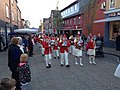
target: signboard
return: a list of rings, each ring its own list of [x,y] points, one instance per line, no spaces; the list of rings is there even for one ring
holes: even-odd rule
[[[110,17],[115,17],[120,16],[120,12],[114,12],[116,13],[111,13],[107,15]]]

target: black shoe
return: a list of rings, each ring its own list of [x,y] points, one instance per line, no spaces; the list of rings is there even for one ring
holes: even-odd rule
[[[51,68],[51,64],[47,64],[49,65],[49,68]]]
[[[59,55],[58,58],[59,59],[60,59]]]
[[[46,66],[46,68],[49,68],[49,66]]]
[[[66,67],[70,67],[70,65],[66,65]]]
[[[62,67],[65,65],[61,64]]]
[[[56,59],[56,57],[53,58]]]
[[[44,56],[44,54],[41,55]]]

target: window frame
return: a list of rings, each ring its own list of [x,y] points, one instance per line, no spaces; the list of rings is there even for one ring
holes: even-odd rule
[[[109,9],[115,9],[116,6],[115,6],[116,4],[115,4],[115,0],[114,0],[114,3],[113,2],[111,2],[112,0],[109,0]],[[112,3],[113,3],[113,4]],[[113,4],[114,4],[114,5]]]

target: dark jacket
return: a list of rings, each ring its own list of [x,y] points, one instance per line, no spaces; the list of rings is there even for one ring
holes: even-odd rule
[[[16,71],[18,65],[20,61],[20,55],[22,54],[22,50],[21,52],[20,47],[14,44],[10,44],[12,45],[9,45],[8,52],[8,65],[10,69],[12,72]]]
[[[21,63],[18,65],[18,69],[17,69],[19,72],[19,80],[21,84],[23,84],[27,83],[31,81],[31,74],[30,70],[29,65],[28,63]]]
[[[116,38],[116,44],[120,44],[120,36],[119,34]]]

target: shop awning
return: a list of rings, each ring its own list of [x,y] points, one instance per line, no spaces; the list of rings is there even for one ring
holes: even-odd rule
[[[108,18],[100,20],[94,21],[94,23],[107,22],[113,21],[117,21],[120,20],[120,17],[112,17]]]

